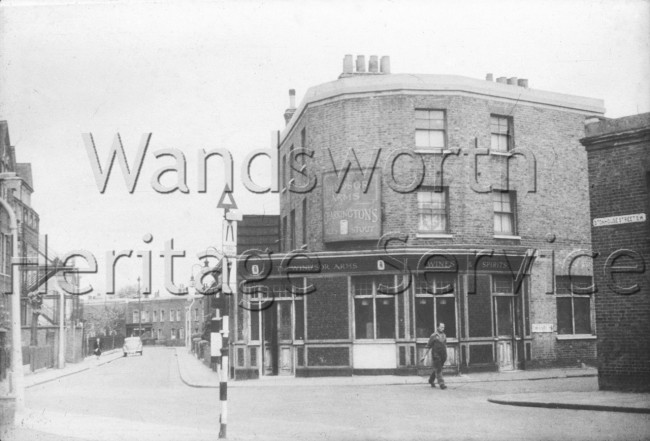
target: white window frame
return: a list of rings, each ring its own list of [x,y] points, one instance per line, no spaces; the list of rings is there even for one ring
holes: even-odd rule
[[[490,152],[496,152],[507,153],[513,149],[513,143],[514,139],[513,134],[513,121],[512,117],[495,114],[490,114],[490,131],[491,135]]]
[[[441,234],[448,234],[449,230],[449,206],[448,187],[421,187],[417,192],[418,216],[418,233]],[[433,219],[442,216],[442,228],[435,228],[427,229],[423,228],[423,218],[426,216],[431,216],[433,225]]]
[[[441,152],[446,148],[447,142],[447,134],[446,111],[442,109],[415,109],[415,150],[422,152]],[[442,145],[433,141],[432,134],[438,137],[442,134]],[[424,138],[428,138],[426,142],[420,141]]]
[[[517,203],[516,192],[512,191],[493,190],[492,195],[494,234],[500,236],[517,236]],[[511,226],[511,231],[503,231],[503,218],[508,216]],[[503,199],[504,197],[508,198],[507,203],[510,208],[509,212],[503,210],[505,202]],[[496,228],[499,222],[500,228]]]

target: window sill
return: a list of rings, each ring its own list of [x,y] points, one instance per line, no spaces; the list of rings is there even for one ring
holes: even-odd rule
[[[513,155],[509,152],[507,152],[496,150],[490,150],[490,155],[497,156],[511,157]]]
[[[424,344],[428,343],[429,337],[425,338],[419,337],[416,340],[416,344]],[[455,344],[459,342],[457,338],[447,337],[446,343],[449,344]]]
[[[451,154],[452,152],[450,149],[436,148],[425,149],[423,148],[417,148],[413,151],[418,154]]]
[[[590,340],[595,339],[598,337],[596,335],[588,334],[559,334],[555,336],[557,340]]]
[[[353,344],[381,344],[396,343],[396,339],[392,338],[394,339],[357,339],[353,340]]]
[[[441,233],[416,233],[416,238],[454,238],[453,234]]]
[[[517,240],[521,240],[521,236],[509,235],[493,235],[493,238],[496,239],[502,239]]]

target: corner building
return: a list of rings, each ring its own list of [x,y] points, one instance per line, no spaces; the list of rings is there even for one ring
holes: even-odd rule
[[[234,315],[233,360],[234,378],[254,378],[260,375],[424,374],[431,361],[420,362],[429,336],[440,322],[445,322],[448,341],[447,369],[451,372],[581,365],[596,362],[594,307],[591,295],[576,294],[572,286],[591,286],[592,261],[582,255],[590,249],[587,155],[579,140],[584,136],[584,120],[604,113],[602,100],[529,89],[527,80],[487,75],[486,81],[451,75],[391,74],[389,58],[345,57],[339,79],[310,88],[296,109],[292,90],[286,128],[278,136],[281,253],[262,259],[239,259],[239,276],[264,275],[244,283],[250,290],[234,304],[269,307],[258,313],[239,307]],[[307,294],[292,292],[291,286],[304,288]],[[346,161],[351,165],[343,180]]]
[[[590,187],[593,251],[599,254],[595,256],[596,318],[598,329],[599,388],[603,390],[619,390],[650,391],[650,321],[650,223],[647,218],[650,211],[650,113],[613,119],[595,118],[586,122],[586,136],[582,141],[588,155]]]

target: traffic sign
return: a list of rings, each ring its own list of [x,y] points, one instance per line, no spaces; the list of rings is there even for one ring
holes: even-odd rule
[[[218,204],[216,208],[221,208],[227,211],[231,209],[236,209],[238,208],[231,191],[229,185],[226,185],[223,192]]]

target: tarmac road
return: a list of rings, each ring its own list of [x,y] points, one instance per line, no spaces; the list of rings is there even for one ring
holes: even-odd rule
[[[385,385],[310,386],[234,387],[229,389],[228,439],[295,440],[416,440],[449,439],[504,440],[575,439],[592,440],[605,439],[636,440],[647,439],[650,432],[650,415],[504,406],[487,402],[487,396],[504,393],[596,390],[596,379],[592,377],[528,381],[508,381],[452,384],[444,391],[421,384]],[[47,432],[57,434],[62,438],[32,437],[22,439],[49,441],[71,441],[75,439],[126,440],[190,440],[217,439],[220,396],[217,389],[190,388],[181,381],[174,351],[166,348],[146,348],[143,356],[120,358],[110,363],[27,389],[26,404],[40,420],[32,418],[22,430],[33,436]]]

